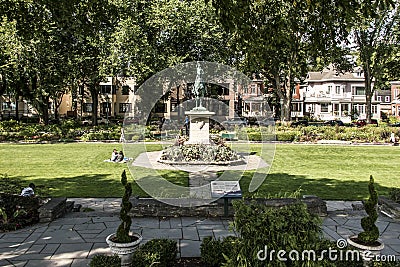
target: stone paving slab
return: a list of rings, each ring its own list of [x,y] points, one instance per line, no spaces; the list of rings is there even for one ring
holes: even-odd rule
[[[93,256],[97,254],[111,254],[105,240],[106,236],[114,232],[120,222],[117,213],[111,212],[100,212],[107,206],[114,206],[119,208],[119,199],[81,199],[90,208],[94,201],[96,210],[92,212],[73,212],[50,223],[43,223],[18,231],[0,234],[0,266],[45,266],[64,266],[73,267],[87,266]],[[233,219],[189,217],[179,218],[134,218],[131,230],[141,233],[143,237],[143,243],[154,238],[168,238],[177,240],[181,257],[199,257],[201,240],[207,236],[211,236],[217,239],[236,234],[228,229]],[[323,232],[324,236],[334,241],[359,232],[362,213],[351,210],[351,202],[328,202],[331,210],[323,220]],[[400,256],[400,222],[381,215],[378,221],[378,226],[381,231],[381,239],[386,243],[382,254]]]

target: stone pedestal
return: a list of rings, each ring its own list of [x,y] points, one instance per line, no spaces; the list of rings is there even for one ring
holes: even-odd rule
[[[190,123],[189,134],[189,140],[184,144],[210,144],[209,133],[209,118],[216,113],[200,108],[196,108],[184,113],[189,116]]]

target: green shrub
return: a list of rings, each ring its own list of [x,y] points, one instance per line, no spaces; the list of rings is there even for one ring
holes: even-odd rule
[[[132,266],[139,267],[148,267],[154,264],[153,266],[162,267],[170,267],[175,265],[176,258],[177,254],[177,243],[175,240],[165,239],[152,239],[145,244],[140,246],[134,253],[133,257]]]
[[[313,249],[319,251],[326,247],[326,240],[322,239],[321,224],[321,220],[318,216],[309,214],[305,205],[299,202],[299,203],[278,208],[267,207],[254,201],[250,203],[246,203],[243,201],[233,201],[235,212],[234,227],[240,236],[237,240],[235,247],[235,255],[228,260],[227,266],[250,266],[254,267],[271,265],[272,266],[301,266],[305,265],[314,266],[321,266],[321,262],[314,263],[312,259],[303,261],[291,261],[289,257],[286,262],[279,261],[275,256],[272,260],[268,257],[264,260],[259,260],[257,256],[259,251],[264,250],[267,245],[268,251],[274,250],[276,251],[283,250],[288,252],[293,250],[300,251]]]
[[[111,256],[103,255],[95,255],[90,262],[90,267],[120,267],[121,265],[121,261],[118,255]]]
[[[398,203],[400,203],[400,188],[391,188],[389,192],[389,195],[390,199]]]
[[[216,267],[220,266],[226,262],[226,258],[232,258],[235,254],[235,243],[238,238],[233,236],[229,236],[220,240],[216,240],[211,237],[207,237],[203,239],[200,249],[201,251],[201,256],[202,262],[209,266]]]
[[[289,141],[291,142],[299,139],[300,133],[296,131],[284,131],[282,132],[280,131],[276,133],[276,137],[277,141]]]

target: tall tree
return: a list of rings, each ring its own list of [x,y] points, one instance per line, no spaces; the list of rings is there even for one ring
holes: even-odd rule
[[[359,22],[354,27],[352,37],[354,41],[353,48],[358,62],[363,69],[365,82],[366,114],[367,121],[370,122],[372,114],[371,105],[373,94],[379,88],[383,88],[388,86],[389,79],[395,77],[399,72],[392,67],[397,64],[400,51],[400,6],[399,2],[393,2],[389,1],[374,5],[375,12],[371,14],[369,9],[362,5],[356,14]]]
[[[358,0],[342,1],[330,1],[325,0],[307,1],[297,0],[293,1],[253,0],[216,0],[212,2],[216,8],[221,21],[234,35],[240,36],[240,49],[244,54],[240,60],[243,70],[249,72],[255,71],[262,72],[269,78],[282,102],[283,114],[283,119],[290,120],[291,99],[294,79],[305,77],[308,65],[312,64],[321,66],[325,63],[346,63],[346,50],[344,45],[350,32],[351,27],[355,21],[353,12],[361,7]]]

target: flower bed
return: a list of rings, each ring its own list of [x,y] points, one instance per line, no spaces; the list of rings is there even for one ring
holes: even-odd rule
[[[189,144],[191,145],[172,146],[165,149],[162,153],[159,160],[161,162],[176,163],[174,164],[183,163],[211,164],[226,163],[230,163],[242,160],[238,154],[227,146],[221,144],[217,145],[193,144]]]

